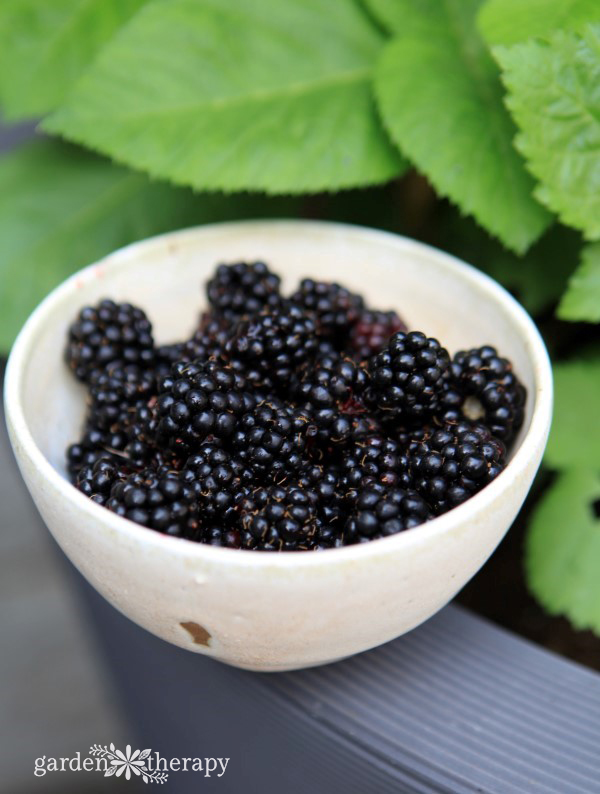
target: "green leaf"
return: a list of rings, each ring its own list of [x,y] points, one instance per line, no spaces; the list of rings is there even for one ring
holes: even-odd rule
[[[295,210],[290,201],[280,201],[275,208],[272,201],[259,197],[195,196],[191,191],[149,181],[145,176],[113,165],[97,157],[58,142],[45,141],[34,143],[0,159],[0,240],[0,349],[6,351],[26,317],[48,291],[77,269],[130,242],[179,227],[232,218],[266,214],[291,214]]]
[[[508,48],[499,47],[493,50],[504,71],[503,79],[509,92],[507,103],[521,131],[516,140],[516,146],[526,158],[529,168],[541,183],[535,192],[538,199],[559,215],[563,222],[583,231],[590,240],[600,238],[600,94],[600,25],[587,26],[583,34],[557,32],[546,40],[534,40]]]
[[[564,320],[575,321],[600,322],[600,242],[586,246],[583,250],[581,263],[573,275],[569,283],[568,288],[562,299],[557,312],[558,317]]]
[[[490,46],[501,45],[511,45],[534,37],[547,35],[557,30],[577,30],[589,22],[600,21],[600,3],[596,0],[488,0],[481,9],[478,19],[479,28]]]
[[[104,50],[61,109],[44,125],[45,129],[97,149],[132,166],[164,178],[203,189],[258,189],[273,193],[325,190],[378,183],[396,176],[404,167],[378,122],[370,91],[371,71],[383,39],[353,0],[263,0],[259,3],[249,0],[171,0],[149,4]]]
[[[109,39],[147,0],[53,0],[49,3],[42,0],[3,0],[0,4],[0,101],[6,118],[13,119],[39,116],[55,109],[63,99],[66,92]]]
[[[600,634],[600,521],[593,506],[600,500],[600,477],[595,470],[577,469],[560,475],[556,482],[548,491],[534,513],[526,541],[526,555],[525,560],[528,585],[535,596],[550,613],[566,615],[577,629],[593,629]]]
[[[546,464],[556,469],[564,469],[579,466],[597,468],[600,461],[600,423],[598,419],[598,406],[600,406],[600,356],[588,360],[574,361],[555,364],[554,369],[555,403],[553,424],[545,457]]]
[[[515,251],[522,252],[540,235],[549,222],[549,214],[532,198],[533,182],[512,144],[515,128],[502,102],[502,91],[497,68],[478,35],[474,19],[480,0],[423,0],[417,4],[410,0],[397,0],[387,21],[402,24],[402,32],[385,48],[376,72],[376,96],[385,125],[399,147],[431,181],[437,190],[457,203],[464,212],[471,214],[490,232]],[[388,3],[377,0],[381,18]]]
[[[443,248],[472,263],[497,280],[506,288],[510,290],[531,314],[538,315],[557,303],[579,258],[581,243],[580,235],[570,228],[555,224],[522,256],[513,254],[490,237],[472,222],[458,217],[456,211],[449,207],[447,212],[438,213],[442,219],[443,226],[438,244]]]

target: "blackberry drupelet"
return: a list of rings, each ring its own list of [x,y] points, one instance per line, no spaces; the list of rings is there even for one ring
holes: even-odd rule
[[[457,398],[456,391],[463,399],[461,410],[470,408],[465,402],[469,398],[475,398],[481,408],[482,419],[496,437],[509,444],[513,439],[523,423],[526,390],[514,373],[511,364],[507,359],[500,357],[494,347],[488,345],[456,353],[452,361],[448,391],[442,402],[446,409],[451,409],[449,393],[452,396],[456,407]],[[477,404],[469,406],[477,411]]]
[[[229,367],[215,360],[208,361],[180,362],[174,365],[170,375],[163,378],[159,384],[159,395],[153,408],[153,414],[156,422],[155,439],[159,446],[166,447],[177,454],[188,453],[204,441],[214,439],[227,440],[232,436],[240,417],[254,406],[255,400],[245,389],[245,379]]]
[[[296,370],[306,361],[313,357],[317,348],[316,329],[314,320],[297,306],[288,305],[268,313],[263,313],[240,322],[226,346],[226,358],[239,363],[237,368],[254,369],[258,375],[267,378],[280,387],[286,387]]]
[[[235,322],[243,316],[259,313],[263,308],[274,309],[281,304],[280,287],[280,278],[275,274],[262,262],[248,263],[241,262],[227,265],[223,264],[218,266],[213,278],[208,281],[206,288],[208,300],[215,313]]]
[[[498,476],[506,464],[506,451],[503,443],[492,435],[485,425],[464,420],[459,422],[449,422],[439,429],[434,427],[423,433],[410,444],[408,454],[409,466],[414,487],[431,506],[435,514],[439,515],[464,502]]]
[[[154,359],[154,349],[151,324],[142,310],[127,303],[118,304],[111,300],[105,299],[96,306],[85,307],[81,310],[77,319],[69,328],[65,359],[77,378],[84,382],[89,382],[93,373],[105,369],[111,364],[134,364],[144,367],[152,366]]]
[[[106,502],[106,507],[121,516],[165,534],[180,537],[189,537],[198,532],[199,522],[193,490],[183,481],[179,474],[165,470],[148,469],[131,474],[123,481],[117,482],[111,489],[110,496]]]
[[[350,336],[350,349],[353,356],[359,361],[363,361],[375,354],[380,352],[384,346],[393,335],[399,331],[407,331],[406,325],[396,312],[392,311],[382,312],[384,311],[364,310],[352,330]]]
[[[358,494],[354,508],[346,522],[344,530],[344,543],[349,544],[367,541],[392,535],[420,524],[431,518],[430,508],[423,498],[413,490],[377,485],[370,485],[361,490]]]
[[[286,484],[259,488],[246,500],[242,508],[241,523],[243,530],[249,534],[248,543],[254,543],[253,548],[265,551],[292,551],[313,549],[317,545],[319,524],[317,514],[315,494],[296,484]]]
[[[311,416],[306,412],[275,398],[260,403],[241,417],[238,422],[230,442],[235,454],[250,470],[263,477],[267,474],[274,481],[300,470],[305,462],[305,452],[310,446],[316,432]]]
[[[449,368],[450,358],[447,352],[436,339],[428,338],[421,332],[398,332],[392,336],[384,350],[370,359],[367,367],[370,378],[370,383],[366,393],[368,403],[388,416],[406,422],[422,422],[432,415],[439,406],[439,393],[444,375]]]
[[[364,307],[363,299],[337,283],[323,282],[307,278],[302,280],[298,288],[289,299],[305,311],[314,315],[319,335],[323,337],[331,337],[344,343],[348,334],[359,318]]]
[[[295,388],[295,399],[310,413],[318,430],[318,440],[320,444],[329,447],[336,444],[342,444],[365,433],[372,431],[374,424],[371,418],[367,416],[367,410],[363,402],[363,398],[368,379],[365,371],[350,359],[338,353],[330,353],[319,357],[315,362],[309,362],[305,367],[299,383]]]

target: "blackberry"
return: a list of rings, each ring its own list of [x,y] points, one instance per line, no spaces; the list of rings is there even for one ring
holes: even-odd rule
[[[246,541],[258,550],[273,551],[281,550],[285,551],[308,550],[316,547],[319,524],[314,493],[296,484],[286,484],[257,489],[245,502],[242,507],[241,526],[250,537]]]
[[[116,483],[111,489],[110,496],[106,502],[106,507],[121,516],[165,534],[181,537],[189,537],[197,533],[199,524],[193,490],[176,473],[149,468],[139,472],[131,474],[124,480]]]
[[[224,264],[219,265],[212,279],[207,282],[206,291],[209,302],[216,314],[235,322],[243,316],[259,313],[264,308],[275,309],[281,304],[280,287],[280,278],[275,274],[262,262],[248,263],[242,262],[228,265]]]
[[[225,343],[231,330],[229,325],[209,315],[204,315],[201,325],[187,341],[158,347],[156,351],[157,362],[156,367],[157,374],[168,375],[172,366],[176,363],[198,361],[220,356],[223,352]]]
[[[304,369],[301,379],[295,390],[295,398],[310,413],[319,432],[318,437],[320,443],[329,446],[333,444],[342,444],[352,437],[357,437],[362,433],[368,432],[372,425],[363,402],[364,393],[367,383],[367,373],[350,359],[338,353],[331,353],[319,357],[315,363],[309,362]]]
[[[370,485],[359,491],[355,506],[346,522],[344,530],[344,543],[349,544],[367,541],[396,534],[401,531],[414,527],[430,519],[431,515],[429,506],[421,496],[411,489],[389,488],[382,486]]]
[[[325,466],[311,461],[307,461],[301,469],[297,479],[297,484],[311,493],[312,497],[316,504],[317,518],[317,533],[314,539],[316,544],[315,548],[322,549],[343,546],[342,533],[343,529],[344,507],[340,494],[340,472],[337,467],[330,464]]]
[[[108,457],[101,457],[92,465],[86,465],[79,470],[74,484],[80,491],[97,503],[102,505],[106,504],[113,486],[117,483],[125,480],[133,472],[127,462]]]
[[[415,488],[428,502],[437,516],[464,502],[498,476],[506,464],[506,451],[503,443],[492,435],[485,425],[465,421],[447,423],[441,428],[423,432],[410,445],[408,453],[410,471]]]
[[[127,303],[118,304],[111,300],[105,299],[96,306],[85,307],[80,312],[77,319],[69,328],[65,359],[77,378],[84,382],[88,382],[94,372],[105,369],[111,364],[135,364],[146,367],[153,363],[154,350],[151,324],[142,310]]]
[[[68,446],[66,455],[67,463],[67,468],[71,481],[75,483],[80,472],[85,467],[91,467],[102,458],[117,461],[124,456],[123,451],[127,443],[127,435],[121,431],[112,432],[100,430],[86,424],[81,440]]]
[[[475,414],[472,418],[481,418],[496,437],[509,444],[523,424],[526,390],[512,370],[512,365],[507,359],[500,357],[494,347],[487,345],[466,351],[459,351],[453,358],[447,388],[442,399],[442,405],[446,412],[446,418],[455,418],[458,410],[468,413],[474,410]],[[471,397],[471,405],[465,402]]]
[[[317,348],[316,329],[314,321],[297,306],[291,305],[268,313],[264,313],[240,322],[226,346],[226,355],[229,360],[236,361],[240,368],[254,369],[259,377],[271,378],[276,385],[283,386],[288,384],[296,369],[313,356]]]
[[[449,355],[436,339],[428,338],[421,332],[398,332],[392,336],[384,350],[370,359],[368,365],[370,383],[367,393],[368,402],[377,409],[390,416],[406,422],[424,421],[433,414],[438,407],[442,380],[449,367],[450,361]]]
[[[357,360],[362,361],[381,351],[392,335],[400,331],[407,331],[406,325],[396,312],[392,311],[382,312],[384,311],[364,310],[351,331],[350,338],[350,349]]]
[[[346,452],[341,467],[340,489],[347,504],[355,504],[360,492],[367,487],[375,485],[379,486],[407,488],[411,487],[412,482],[409,472],[408,456],[405,448],[398,441],[379,435],[371,435],[354,443]]]
[[[156,394],[156,380],[153,373],[145,371],[134,365],[113,367],[105,371],[100,371],[92,374],[89,390],[89,423],[100,430],[125,430],[131,422],[137,405],[148,402],[151,397]]]
[[[214,360],[204,362],[199,360],[191,363],[181,362],[173,366],[170,376],[163,378],[159,384],[159,395],[153,408],[155,439],[159,446],[166,447],[178,454],[192,451],[204,441],[213,438],[227,440],[232,436],[240,416],[254,406],[254,398],[245,391],[245,379],[229,367]]]
[[[324,337],[333,337],[343,341],[359,318],[364,307],[364,302],[362,298],[336,283],[322,282],[307,278],[302,280],[297,290],[293,294],[290,299],[294,304],[299,306],[305,311],[315,315],[318,333]]]
[[[238,509],[240,503],[254,483],[253,473],[242,462],[235,459],[225,450],[213,443],[203,443],[197,452],[188,459],[181,473],[182,480],[193,492],[203,520],[231,526],[239,516]]]
[[[317,431],[308,413],[276,399],[272,399],[260,403],[241,417],[231,438],[231,446],[240,460],[255,473],[263,475],[268,474],[272,481],[286,477],[288,473],[297,471],[303,466],[305,459],[304,453]]]

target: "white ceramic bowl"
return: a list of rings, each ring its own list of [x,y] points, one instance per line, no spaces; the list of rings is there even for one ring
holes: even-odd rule
[[[387,642],[423,622],[449,601],[487,560],[516,516],[541,460],[551,420],[552,390],[551,370],[545,347],[531,319],[506,291],[480,272],[433,248],[388,233],[344,225],[296,221],[227,223],[186,230],[134,244],[77,273],[52,292],[30,317],[14,346],[6,374],[5,403],[10,436],[23,477],[49,529],[72,562],[108,601],[138,624],[171,643],[244,668],[266,671],[300,668],[336,660]],[[215,548],[158,534],[119,517],[82,496],[65,478],[64,450],[78,435],[84,411],[84,390],[72,377],[62,359],[66,328],[81,307],[107,296],[140,304],[150,315],[158,342],[170,342],[189,335],[204,296],[200,288],[217,262],[263,259],[284,277],[284,288],[290,289],[301,276],[338,280],[364,294],[375,307],[397,309],[412,327],[439,338],[451,351],[490,342],[511,359],[528,392],[526,418],[508,467],[493,483],[463,505],[421,527],[370,543],[317,553],[262,553]]]

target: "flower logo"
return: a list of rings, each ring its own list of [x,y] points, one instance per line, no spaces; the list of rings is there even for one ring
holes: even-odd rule
[[[123,774],[128,781],[134,775],[142,778],[143,783],[154,782],[163,784],[169,776],[165,773],[149,769],[145,761],[151,753],[150,749],[132,751],[131,745],[127,745],[124,753],[112,743],[108,746],[93,745],[90,749],[90,755],[108,759],[108,765],[105,773],[105,777],[115,776],[120,778]]]

